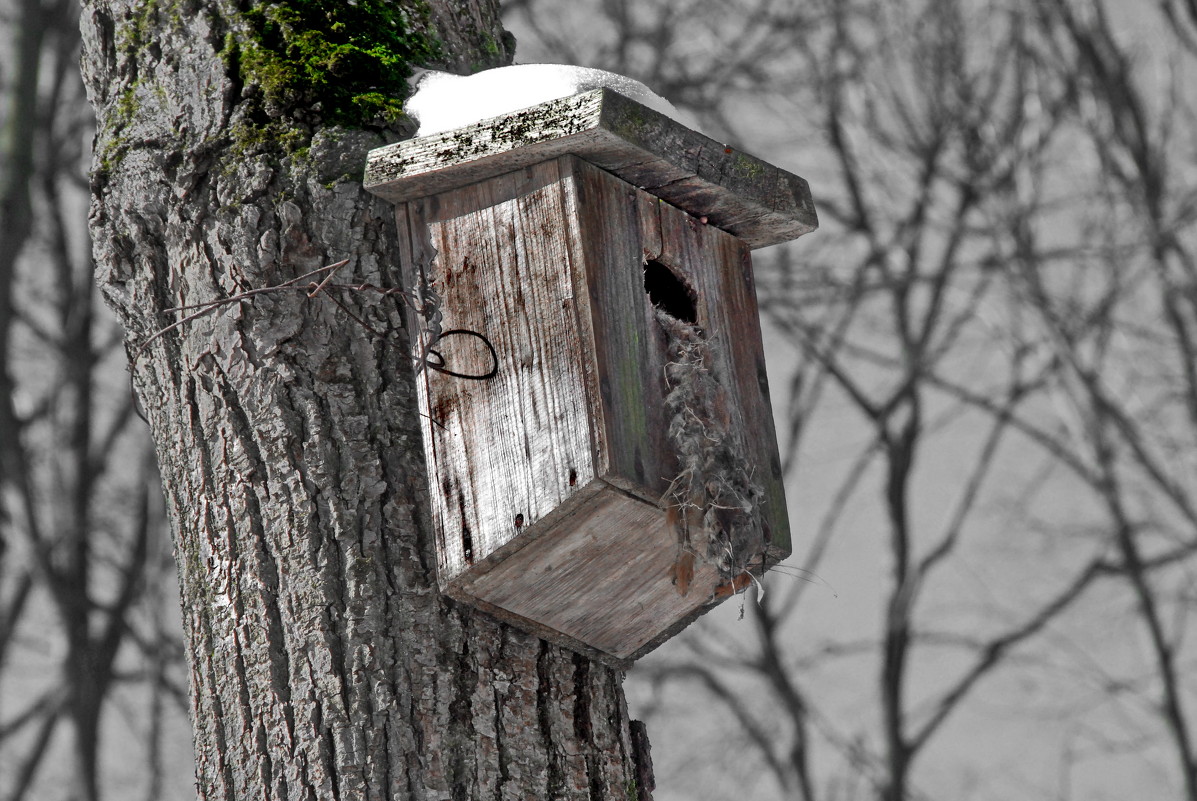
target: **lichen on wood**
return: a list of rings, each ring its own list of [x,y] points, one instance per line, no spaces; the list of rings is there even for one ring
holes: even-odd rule
[[[395,203],[465,186],[567,154],[575,155],[660,198],[731,233],[755,248],[790,240],[817,228],[817,216],[806,180],[711,139],[646,106],[604,87],[559,99],[470,126],[397,143],[371,153],[364,181],[367,189]]]

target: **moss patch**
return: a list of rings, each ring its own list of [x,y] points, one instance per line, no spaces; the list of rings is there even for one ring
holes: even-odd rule
[[[287,117],[350,127],[393,125],[402,119],[402,103],[408,92],[409,63],[423,63],[435,58],[440,47],[426,35],[412,32],[407,11],[390,2],[373,0],[289,0],[285,2],[260,4],[240,15],[248,29],[226,40],[225,57],[236,68],[247,90],[260,92],[264,111],[271,118]]]
[[[174,92],[172,59],[177,58],[178,38],[194,37],[187,20],[197,11],[182,0],[146,0],[113,21],[113,39],[122,81],[101,120],[102,130],[93,174],[100,187],[134,147],[165,147],[192,154],[209,151],[212,145],[220,152],[218,169],[232,169],[243,159],[265,154],[277,164],[287,157],[305,157],[314,133],[326,128],[365,129],[390,141],[412,134],[416,125],[402,113],[413,65],[434,63],[441,51],[425,0],[253,0],[235,10],[229,5],[207,7],[204,29],[213,38],[227,77],[227,121],[215,142],[196,142],[196,132],[182,131],[165,124],[159,111],[194,102],[189,98],[172,103],[166,96],[158,108],[145,107],[156,93]],[[166,74],[165,84],[159,85],[159,74]]]

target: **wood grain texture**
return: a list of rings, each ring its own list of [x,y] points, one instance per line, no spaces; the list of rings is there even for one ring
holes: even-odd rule
[[[429,370],[423,372],[420,392],[429,414],[424,424],[429,453],[434,517],[444,530],[441,577],[452,578],[541,519],[595,477],[587,395],[573,304],[572,257],[566,237],[557,162],[553,161],[426,200],[423,221],[430,227],[432,247],[438,252],[434,276],[443,294],[442,328],[474,330],[489,338],[500,359],[495,379],[472,381]],[[450,368],[458,373],[483,374],[489,367],[489,353],[470,338],[457,337],[436,344]]]
[[[401,142],[370,152],[364,182],[367,189],[396,203],[482,182],[488,178],[568,154],[576,155],[636,186],[729,232],[756,248],[794,239],[817,228],[817,216],[806,180],[709,138],[637,102],[606,88],[552,101],[463,128]]]
[[[643,267],[645,255],[639,203],[656,201],[639,190],[578,158],[569,159],[568,194],[573,203],[573,239],[578,242],[582,255],[584,290],[578,294],[586,299],[585,317],[593,330],[592,358],[597,381],[595,401],[607,439],[606,469],[601,475],[607,482],[653,503],[662,497],[677,467],[667,443],[663,377],[664,347],[653,335],[652,310],[644,290]]]
[[[425,369],[418,387],[437,541],[439,578],[443,591],[551,640],[620,666],[642,655],[729,594],[713,566],[699,562],[684,593],[673,582],[680,543],[661,499],[680,469],[669,439],[665,373],[668,341],[644,287],[644,264],[649,258],[667,266],[694,293],[698,325],[710,334],[713,370],[726,388],[726,426],[743,445],[744,459],[765,491],[769,547],[751,565],[758,572],[789,554],[789,530],[768,398],[748,246],[742,241],[571,155],[398,206],[405,271],[411,281],[421,264],[443,295],[443,329],[475,329],[489,338],[498,353],[499,374],[489,381],[469,381]],[[486,372],[486,352],[467,342],[436,345],[455,372]]]
[[[560,522],[556,536],[542,536],[521,550],[517,558],[507,558],[485,574],[467,577],[460,585],[461,593],[479,598],[522,618],[535,620],[573,639],[623,661],[636,655],[666,627],[705,606],[719,580],[711,566],[700,566],[693,581],[696,587],[705,586],[706,594],[682,595],[672,586],[668,574],[676,556],[676,536],[660,508],[607,486],[589,505]]]

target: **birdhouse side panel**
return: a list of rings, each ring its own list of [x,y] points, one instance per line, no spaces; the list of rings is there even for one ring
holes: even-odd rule
[[[489,342],[497,359],[497,372],[488,380],[470,380],[432,369],[424,370],[420,397],[428,416],[423,426],[435,525],[438,532],[441,582],[449,581],[527,530],[591,482],[596,476],[585,374],[581,361],[589,346],[579,341],[564,203],[556,163],[550,162],[415,202],[436,254],[428,271],[441,298],[439,330],[477,332]],[[445,335],[432,348],[450,371],[481,376],[491,369],[491,352],[474,334]]]
[[[669,507],[681,516],[680,540],[698,559],[719,562],[725,581],[747,565],[760,570],[765,551],[771,563],[789,552],[788,522],[765,373],[759,321],[748,245],[728,233],[578,159],[570,165],[579,205],[579,235],[583,243],[604,417],[610,437],[610,468],[603,476],[609,482]],[[688,537],[684,532],[700,530],[703,536]]]
[[[699,325],[708,344],[712,376],[718,380],[721,388],[711,400],[715,419],[703,438],[722,432],[727,446],[703,453],[707,460],[722,461],[721,475],[706,477],[725,482],[726,499],[737,498],[751,503],[762,529],[761,534],[771,565],[790,554],[791,545],[786,502],[769,392],[750,248],[743,241],[670,205],[657,202],[656,216],[661,236],[660,257],[696,293]],[[756,543],[741,543],[751,551]]]

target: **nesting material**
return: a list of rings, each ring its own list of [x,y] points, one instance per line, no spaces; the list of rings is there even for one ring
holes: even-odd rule
[[[760,518],[763,491],[752,477],[743,437],[732,432],[743,432],[742,422],[733,420],[724,377],[717,375],[719,360],[712,358],[712,344],[704,330],[656,308],[656,315],[668,338],[665,378],[668,389],[665,399],[669,420],[667,436],[677,455],[680,471],[662,500],[678,535],[679,553],[673,576],[679,593],[686,594],[696,561],[714,566],[724,581],[730,581],[744,572],[747,565],[767,547]]]

